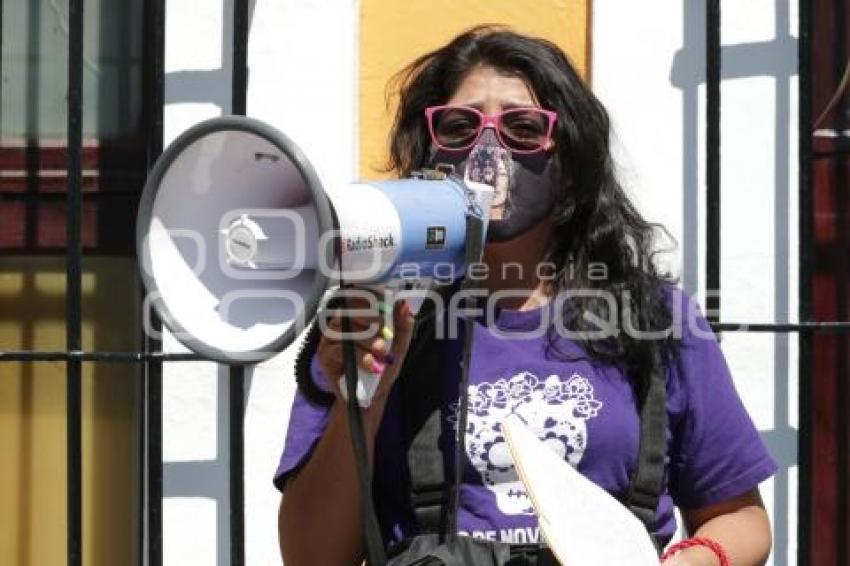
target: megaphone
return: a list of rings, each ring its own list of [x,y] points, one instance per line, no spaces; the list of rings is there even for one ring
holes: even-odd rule
[[[325,189],[304,153],[285,135],[267,124],[246,117],[224,116],[198,123],[174,140],[157,160],[146,182],[140,202],[137,226],[137,251],[148,302],[174,336],[192,350],[208,358],[226,363],[251,363],[261,361],[285,349],[313,317],[326,293],[341,281],[371,286],[461,276],[465,273],[466,227],[470,214],[486,221],[492,190],[484,185],[472,185],[450,175],[440,179],[416,178],[355,183]]]

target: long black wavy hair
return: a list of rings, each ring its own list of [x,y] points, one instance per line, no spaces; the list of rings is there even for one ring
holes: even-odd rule
[[[634,207],[616,178],[609,144],[610,124],[608,114],[559,47],[547,40],[518,34],[503,26],[483,25],[466,31],[441,48],[421,56],[397,74],[390,84],[389,95],[398,94],[399,104],[390,138],[389,167],[403,177],[426,166],[430,155],[430,138],[424,114],[425,107],[446,103],[470,71],[481,66],[492,67],[499,72],[524,79],[542,106],[558,113],[553,157],[559,161],[562,185],[555,212],[553,230],[544,259],[557,267],[552,291],[583,289],[606,292],[616,301],[618,320],[627,312],[631,328],[643,331],[671,331],[673,318],[662,288],[675,280],[654,265],[656,231],[664,227],[646,221]],[[629,373],[640,394],[646,391],[651,372],[661,368],[677,350],[678,341],[673,331],[656,340],[638,339],[622,329],[606,339],[593,339],[591,333],[600,329],[585,314],[592,314],[608,321],[610,306],[605,300],[571,293],[560,316],[565,327],[576,333],[590,359],[620,367]],[[550,347],[565,358],[569,356],[550,330]],[[592,277],[592,264],[604,264],[608,277]]]

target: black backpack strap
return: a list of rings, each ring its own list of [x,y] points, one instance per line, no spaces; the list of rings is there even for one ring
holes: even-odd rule
[[[453,478],[447,481],[442,459],[438,448],[439,436],[441,432],[440,404],[442,392],[442,380],[435,380],[434,376],[442,375],[441,354],[432,348],[431,361],[437,363],[435,371],[422,371],[428,356],[412,356],[415,369],[406,378],[405,397],[406,412],[413,416],[408,418],[408,430],[413,431],[412,438],[408,451],[408,457],[414,510],[421,532],[439,533],[441,538],[447,537],[451,546],[455,545],[459,499],[459,491],[465,459],[465,434],[467,417],[469,369],[474,328],[474,320],[468,317],[465,321],[464,344],[460,382],[458,386],[459,409],[456,433]],[[466,225],[466,241],[465,261],[468,266],[480,261],[483,253],[483,221],[475,215],[468,215]],[[460,285],[461,290],[473,290],[478,282],[471,278],[465,278]],[[417,340],[425,343],[435,335],[431,327],[429,336],[418,335]],[[464,300],[463,306],[467,308],[474,306],[475,300],[471,297]],[[404,368],[409,366],[410,354]],[[453,286],[450,293],[458,288]]]
[[[448,497],[443,462],[435,448],[441,431],[441,416],[439,410],[432,412],[417,432],[408,448],[407,459],[411,482],[411,501],[420,533],[443,533],[445,529]]]
[[[418,315],[411,347],[405,359],[397,387],[401,389],[405,435],[412,507],[420,533],[439,534],[441,541],[447,524],[449,484],[446,480],[443,460],[439,447],[439,439],[442,432],[441,407],[442,403],[444,362],[441,349],[436,339],[436,327],[444,323],[444,312],[437,312],[434,301],[425,300]],[[457,284],[436,289],[437,293],[447,298],[457,290]]]
[[[667,421],[665,373],[663,365],[658,362],[660,356],[656,356],[648,386],[640,408],[640,433],[637,465],[628,490],[622,500],[632,513],[640,519],[650,534],[657,550],[661,551],[660,543],[652,533],[659,499],[663,489],[667,443],[666,435]]]

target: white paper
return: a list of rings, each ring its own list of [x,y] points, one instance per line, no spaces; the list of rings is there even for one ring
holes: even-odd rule
[[[586,478],[539,440],[517,415],[513,414],[505,419],[502,426],[517,472],[527,491],[538,516],[541,531],[549,546],[563,566],[658,566],[659,560],[654,546],[643,524],[623,505],[604,490]]]

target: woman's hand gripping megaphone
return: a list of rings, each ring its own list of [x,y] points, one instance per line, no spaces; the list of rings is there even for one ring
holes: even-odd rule
[[[328,310],[320,325],[322,336],[317,351],[317,360],[322,371],[328,380],[328,385],[338,398],[347,399],[344,367],[343,340],[349,339],[354,342],[358,369],[358,402],[363,407],[368,407],[377,399],[385,399],[397,377],[411,341],[414,323],[414,315],[407,300],[399,300],[392,303],[385,302],[373,290],[355,287],[346,287],[338,290],[336,296],[345,295],[346,308]],[[350,334],[343,333],[342,316],[350,318]]]

